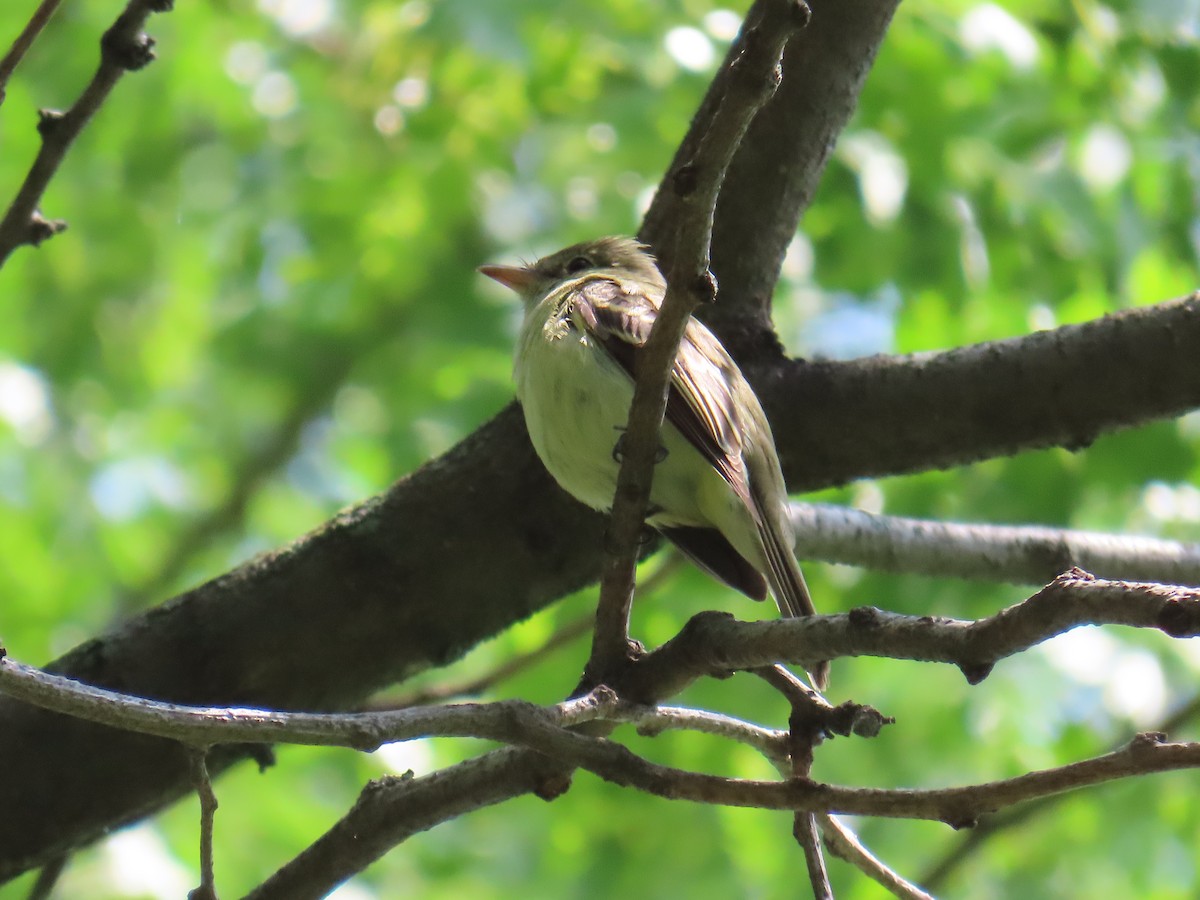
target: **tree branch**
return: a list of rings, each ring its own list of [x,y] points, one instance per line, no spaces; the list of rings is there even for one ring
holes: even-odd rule
[[[26,244],[36,245],[66,228],[66,222],[45,220],[37,210],[41,197],[75,139],[103,103],[115,85],[126,72],[141,69],[154,59],[154,41],[140,30],[151,13],[170,11],[174,0],[130,0],[125,9],[101,39],[101,62],[92,80],[71,108],[64,113],[43,109],[38,129],[42,137],[42,145],[30,171],[0,224],[0,268],[16,247]]]
[[[966,787],[925,790],[839,787],[801,779],[773,782],[732,779],[678,770],[648,762],[618,744],[549,726],[539,728],[523,740],[531,751],[500,750],[421,778],[391,779],[370,785],[354,808],[325,835],[248,896],[260,900],[268,898],[317,898],[413,834],[465,813],[527,792],[555,796],[564,789],[571,767],[584,768],[609,781],[669,799],[734,806],[936,820],[958,828],[970,826],[985,813],[1036,798],[1122,778],[1200,766],[1200,743],[1163,743],[1161,735],[1139,735],[1126,747],[1108,755],[1007,779]]]
[[[790,490],[812,489],[867,476],[881,476],[968,464],[987,458],[1054,446],[1080,450],[1105,433],[1180,415],[1200,406],[1200,329],[1199,292],[1174,301],[1115,313],[1090,322],[944,352],[904,356],[877,356],[846,362],[785,363],[764,368],[746,367],[772,424]]]
[[[218,803],[206,765],[207,748],[193,748],[191,756],[193,785],[198,796],[200,808],[200,828],[199,857],[201,877],[201,884],[189,893],[188,900],[217,900],[214,871],[213,844],[213,834],[215,818]]]
[[[939,890],[953,871],[967,860],[993,837],[1005,831],[1020,826],[1046,811],[1063,799],[1064,795],[1054,795],[1040,798],[983,819],[925,872],[920,881],[932,890]],[[1200,696],[1195,696],[1192,700],[1168,716],[1153,729],[1151,733],[1174,734],[1188,722],[1200,715]]]
[[[1200,584],[1200,545],[1155,538],[1033,526],[1005,526],[985,524],[950,523],[881,515],[825,504],[792,503],[789,513],[801,557],[889,572],[1040,585],[1073,565],[1104,577],[1196,586]]]
[[[1071,570],[1028,599],[982,620],[967,621],[938,617],[905,616],[868,607],[857,608],[846,614],[764,622],[742,623],[723,613],[700,613],[673,639],[640,659],[621,683],[612,685],[624,698],[650,704],[660,697],[673,695],[698,678],[733,670],[757,668],[779,662],[802,665],[819,654],[828,659],[864,655],[958,665],[971,684],[983,680],[997,661],[1025,650],[1066,631],[1085,625],[1115,624],[1158,629],[1175,638],[1200,635],[1200,589],[1098,580],[1080,570]]]
[[[0,105],[5,101],[7,85],[13,73],[42,30],[52,17],[62,0],[42,0],[29,21],[15,40],[7,53],[0,62]]]
[[[861,842],[858,837],[834,816],[822,815],[820,819],[821,832],[829,852],[854,866],[902,900],[935,900],[932,896],[906,880],[877,858]]]
[[[742,31],[737,54],[731,58],[719,103],[693,154],[669,176],[671,190],[660,203],[676,227],[665,258],[666,295],[639,359],[636,383],[623,443],[623,452],[609,524],[592,651],[583,679],[587,685],[604,683],[629,655],[628,621],[633,597],[640,536],[644,526],[672,369],[689,318],[697,306],[714,298],[717,289],[708,268],[713,216],[725,173],[751,121],[778,85],[780,57],[788,40],[807,21],[808,11],[802,0],[771,0],[761,20]]]
[[[347,708],[384,685],[456,658],[477,643],[596,578],[603,519],[574,503],[551,483],[529,445],[518,410],[512,405],[449,452],[286,548],[243,565],[76,649],[52,665],[53,671],[127,692],[188,702],[314,709]],[[739,358],[771,414],[776,438],[793,490],[842,483],[854,478],[971,460],[1080,438],[1076,409],[1088,410],[1087,435],[1173,415],[1198,406],[1200,373],[1188,363],[1200,352],[1200,302],[1191,298],[1117,318],[1014,340],[1004,378],[986,379],[983,355],[969,349],[906,360],[775,366],[767,345],[748,344]],[[46,861],[168,803],[190,789],[186,756],[175,743],[118,733],[0,697],[0,728],[24,739],[0,743],[0,809],[0,880]],[[877,22],[895,3],[814,1],[814,19],[802,40],[818,56],[793,94],[786,83],[758,118],[822,131],[814,117],[848,115],[847,86],[861,83],[865,42],[883,37]],[[722,241],[771,231],[802,202],[796,192],[791,212],[763,203],[751,213],[718,205],[712,264],[723,281],[722,306],[739,281],[721,272]],[[809,166],[795,148],[750,136],[734,161],[765,180]],[[1010,379],[1023,352],[1038,359],[1062,356],[1050,382]],[[1139,335],[1137,355],[1122,347],[1124,321],[1158,334],[1154,341]],[[208,765],[215,774],[247,753],[244,747],[216,749]],[[959,419],[1010,423],[972,439]],[[643,234],[655,242],[673,226],[665,217]],[[1062,418],[1046,411],[1048,397],[1062,398]],[[721,330],[721,338],[738,356],[736,335]],[[953,385],[969,381],[981,392],[978,398]]]

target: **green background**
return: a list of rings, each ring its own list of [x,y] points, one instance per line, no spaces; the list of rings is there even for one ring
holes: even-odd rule
[[[160,60],[123,81],[71,152],[41,207],[71,229],[38,249],[20,248],[0,276],[0,636],[15,659],[42,664],[121,618],[294,538],[448,448],[511,400],[510,348],[519,312],[509,296],[473,271],[482,262],[509,262],[603,233],[632,232],[742,14],[702,2],[325,2],[213,0],[151,19]],[[793,354],[834,355],[935,350],[1028,332],[1182,295],[1196,286],[1200,183],[1198,14],[1194,4],[904,2],[797,238],[776,295],[776,324]],[[899,720],[874,741],[838,739],[819,749],[814,777],[850,785],[937,787],[1010,776],[1103,752],[1191,699],[1200,652],[1157,635],[1091,631],[1004,663],[975,689],[952,668],[863,659],[839,663],[833,699],[866,702]],[[808,890],[787,814],[670,804],[578,774],[571,792],[549,805],[530,796],[420,834],[342,889],[343,897],[794,897]],[[817,498],[896,514],[1003,523],[1037,523],[1197,539],[1199,418],[1192,416],[1101,439],[1081,453],[1055,450],[829,491]],[[940,889],[959,897],[1197,896],[1195,775],[1185,772],[1084,791],[991,841]],[[217,782],[216,870],[222,896],[245,892],[330,826],[372,776],[411,767],[420,774],[480,751],[479,743],[438,740],[378,755],[288,747],[265,776],[246,765]],[[11,82],[0,116],[0,196],[13,196],[36,151],[35,110],[70,105],[96,65],[98,38],[121,4],[84,0],[64,5]],[[59,887],[63,897],[180,897],[196,883],[197,805],[193,799],[76,857]],[[980,617],[1024,597],[1023,588],[887,575],[809,563],[805,572],[823,611],[868,604],[914,613]],[[760,613],[687,568],[636,609],[635,633],[657,644],[700,608]],[[916,879],[960,839],[937,823],[851,821],[884,860]],[[694,734],[644,739],[618,732],[653,760],[719,774],[768,777],[766,765],[750,751]],[[427,682],[467,678],[529,651],[594,604],[587,591],[528,621]],[[680,700],[778,726],[787,720],[783,704],[762,685],[743,677],[696,686]],[[491,694],[553,703],[573,687],[587,649],[581,638]],[[829,863],[839,898],[879,897],[883,891],[837,860]],[[0,44],[15,36],[34,4],[23,0],[0,12]],[[24,896],[28,878],[0,890],[0,898]]]

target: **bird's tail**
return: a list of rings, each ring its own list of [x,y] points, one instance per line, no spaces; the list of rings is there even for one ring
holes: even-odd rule
[[[785,542],[778,529],[764,522],[759,526],[766,557],[768,583],[782,617],[798,617],[816,614],[816,610],[800,567],[793,553],[790,541]],[[827,659],[807,668],[813,684],[818,690],[825,690],[828,684],[830,664]]]

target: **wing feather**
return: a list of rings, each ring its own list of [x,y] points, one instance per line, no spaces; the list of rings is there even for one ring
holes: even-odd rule
[[[753,512],[758,510],[750,491],[742,455],[743,422],[729,389],[730,380],[726,370],[734,365],[711,333],[697,321],[688,322],[686,338],[673,365],[665,418],[708,460]],[[630,376],[636,378],[638,349],[645,345],[658,312],[659,298],[608,278],[585,280],[570,298],[574,317]]]

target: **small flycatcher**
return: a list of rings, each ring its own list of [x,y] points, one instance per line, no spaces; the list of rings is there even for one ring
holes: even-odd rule
[[[515,354],[515,385],[535,450],[555,480],[578,500],[598,510],[611,510],[620,461],[619,445],[632,400],[637,361],[665,295],[666,284],[652,256],[635,239],[616,236],[575,245],[523,267],[483,266],[480,271],[520,294],[526,311]],[[816,612],[793,551],[794,540],[787,514],[786,491],[769,423],[747,380],[710,330],[694,318],[688,324],[673,367],[647,521],[707,572],[754,599],[764,599],[769,588],[783,616],[811,615]],[[824,687],[828,668],[825,662],[811,673],[818,687]]]

